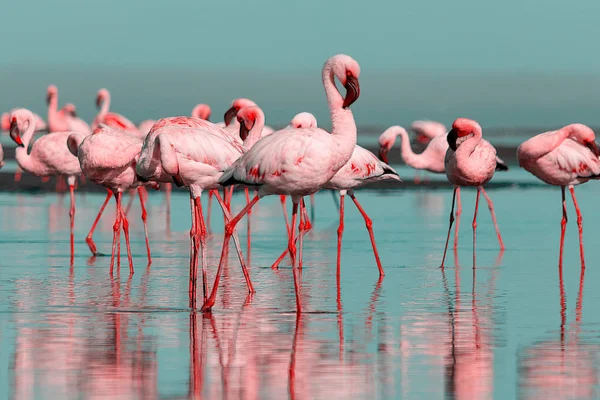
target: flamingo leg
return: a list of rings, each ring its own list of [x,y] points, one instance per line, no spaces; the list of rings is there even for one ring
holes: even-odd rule
[[[286,207],[286,196],[284,195],[280,195],[280,200],[286,225],[286,230],[289,238],[290,232],[290,228],[288,220],[288,215]]]
[[[477,222],[476,220],[478,211],[478,207],[481,189],[481,187],[477,187],[477,191],[474,216],[472,225],[473,229],[473,268],[475,268],[476,264],[476,234]]]
[[[134,269],[132,259],[131,249],[130,245],[129,224],[127,217],[122,207],[122,204],[118,204],[120,205],[120,209],[122,221],[122,225],[125,238],[127,254],[130,272],[130,276],[134,274]]]
[[[138,191],[142,213],[141,214],[142,221],[143,221],[145,237],[146,246],[148,259],[148,265],[152,264],[151,252],[149,242],[148,232],[147,219],[147,211],[145,205],[145,197],[141,191],[142,187],[138,187]]]
[[[561,186],[562,200],[562,214],[563,212],[561,223],[561,236],[560,240],[559,261],[559,269],[563,270],[562,269],[563,261],[563,256],[564,240],[567,222],[568,222],[566,205],[565,186]]]
[[[296,253],[295,240],[294,238],[296,221],[298,210],[298,202],[294,201],[293,204],[293,209],[291,229],[292,235],[290,235],[288,247],[292,256],[292,266],[296,299],[297,314],[301,314],[302,311],[301,306],[300,288],[299,281],[298,269],[296,265]],[[302,199],[299,200],[302,201]]]
[[[441,266],[439,267],[444,268],[444,264],[446,256],[450,234],[453,222],[454,222],[454,209],[456,197],[457,192],[459,188],[460,187],[456,186],[455,185],[453,193],[452,204],[450,214],[449,225],[446,242],[444,251]]]
[[[94,257],[98,254],[97,249],[92,237],[100,218],[112,196],[112,193],[109,189],[103,204],[102,205],[89,232],[86,238],[86,242]]]
[[[74,188],[74,184],[70,183],[69,185],[70,197],[70,209],[69,213],[70,219],[70,262],[73,266],[74,256],[74,220],[76,208],[75,201]],[[68,179],[71,181],[71,178]]]
[[[201,250],[202,260],[202,270],[203,292],[203,300],[205,301],[208,294],[207,283],[207,256],[206,237],[207,233],[202,210],[201,197],[195,198],[199,232],[198,233]]]
[[[346,190],[340,190],[340,197],[339,220],[340,218],[339,225],[337,231],[337,269],[336,276],[339,277],[341,273],[341,254],[342,238],[344,227],[344,201],[346,193]]]
[[[250,257],[251,237],[251,210],[248,211],[247,220],[247,249],[248,257]],[[249,191],[247,187],[245,189],[246,204],[248,204],[250,201]]]
[[[372,227],[372,221],[360,204],[351,190],[349,195],[355,204],[357,208],[363,217],[365,221],[366,227],[368,231],[373,250],[380,276],[384,276],[385,274],[381,263],[376,244]]]
[[[493,203],[491,199],[482,186],[481,191],[482,193],[487,202],[496,232],[500,247],[501,250],[504,250],[505,248],[501,234],[498,225],[494,209],[494,207]]]
[[[460,187],[457,187],[456,194],[457,207],[456,212],[456,222],[455,226],[454,243],[454,250],[456,250],[458,245],[458,238],[460,222],[460,217],[462,213],[462,208],[460,192]]]
[[[211,214],[212,206],[212,202],[213,192],[211,189],[208,193],[208,198],[207,217],[207,224],[206,222],[207,227],[207,231],[210,232],[211,231],[210,226]]]
[[[305,233],[311,230],[312,228],[312,224],[310,219],[305,205],[303,201],[304,206],[303,207],[304,220],[305,222],[304,231]]]
[[[259,201],[260,197],[256,195],[253,200],[249,203],[232,219],[226,224],[224,239],[221,256],[214,283],[212,288],[211,295],[202,307],[201,311],[206,312],[210,311],[214,305],[216,298],[219,283],[223,267],[226,260],[225,254],[227,253],[227,248],[229,244],[229,241],[234,232],[235,227],[244,215]],[[243,264],[243,256],[240,260]]]
[[[190,232],[190,260],[189,283],[189,307],[195,310],[196,290],[196,278],[194,273],[195,267],[195,262],[197,258],[196,244],[197,240],[197,220],[196,215],[195,202],[190,191],[190,194],[191,220],[192,224]]]
[[[298,266],[301,271],[302,268],[302,259],[303,243],[303,239],[305,228],[305,215],[307,213],[303,198],[299,204],[300,209],[299,222],[299,232],[298,243],[299,241],[298,250]]]
[[[16,182],[20,182],[22,175],[22,170],[18,164],[15,171],[14,180]]]
[[[122,192],[116,192],[114,195],[117,203],[116,210],[116,214],[115,223],[113,226],[113,234],[112,251],[111,255],[110,272],[111,277],[113,275],[114,263],[115,254],[117,242],[117,240],[120,240],[120,225],[121,221],[120,204]]]
[[[251,281],[249,272],[245,263],[244,262],[243,256],[241,252],[241,247],[238,236],[236,231],[234,230],[232,235],[238,256],[241,265],[242,271],[244,275],[249,293],[255,293],[252,282]],[[223,208],[225,205],[223,201],[219,195],[216,191],[215,194],[219,203],[222,208],[228,223],[232,218],[233,218],[230,213]]]
[[[581,264],[581,269],[585,269],[584,247],[583,240],[583,222],[582,217],[575,194],[573,186],[570,186],[569,189],[571,193],[577,216],[577,221],[579,233],[580,252]]]

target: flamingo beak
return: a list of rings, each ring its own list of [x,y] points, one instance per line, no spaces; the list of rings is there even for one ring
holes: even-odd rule
[[[237,114],[238,110],[234,107],[233,106],[227,110],[224,115],[224,121],[226,126],[229,126],[232,120]]]
[[[600,157],[600,153],[596,143],[594,142],[596,141],[591,141],[586,143],[586,147],[588,147],[593,153],[596,157]]]
[[[429,139],[427,136],[420,134],[418,134],[416,139],[418,140],[416,141],[422,144],[428,144],[430,140]]]
[[[102,96],[97,96],[96,99],[96,107],[99,108],[100,108],[100,107],[102,103]]]
[[[10,136],[16,144],[20,147],[24,147],[24,145],[21,139],[17,122],[16,118],[13,118],[11,123],[10,130]]]
[[[451,129],[448,134],[447,137],[447,141],[449,145],[450,148],[454,151],[456,151],[457,148],[456,143],[458,136],[458,131],[455,129]]]
[[[355,102],[358,98],[360,94],[360,87],[358,79],[351,75],[347,75],[346,84],[344,85],[347,91],[345,99],[344,98],[343,108],[346,109]]]
[[[384,147],[380,147],[379,154],[379,159],[387,164],[388,163],[388,156],[387,158],[388,149]]]
[[[77,114],[76,110],[70,110],[69,114],[74,118],[77,118]]]
[[[239,130],[240,138],[243,140],[241,141],[245,141],[248,136],[249,132],[249,130],[246,125],[243,119],[239,121],[240,125],[240,132]]]
[[[51,93],[47,93],[46,101],[47,105],[49,105],[52,97],[52,94]]]

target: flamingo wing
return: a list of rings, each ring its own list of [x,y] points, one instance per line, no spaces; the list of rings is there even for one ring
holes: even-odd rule
[[[45,175],[57,174],[64,175],[77,175],[81,173],[81,170],[78,159],[72,154],[67,145],[68,137],[75,132],[57,132],[41,136],[33,145],[30,156],[38,161],[38,163],[44,165],[46,169]]]
[[[104,125],[100,125],[93,134],[86,137],[79,148],[78,155],[83,169],[92,168],[115,169],[122,168],[130,164],[137,156],[141,150],[143,142],[139,137],[119,131]]]
[[[560,146],[546,155],[548,161],[553,162],[561,171],[574,174],[578,177],[592,177],[600,175],[600,161],[591,149],[571,138],[567,138]]]
[[[332,180],[336,178],[336,176],[341,175],[351,176],[354,179],[360,179],[367,180],[377,178],[387,174],[392,174],[398,176],[395,170],[385,163],[381,161],[371,152],[362,147],[357,145],[354,150],[350,159],[336,174]]]

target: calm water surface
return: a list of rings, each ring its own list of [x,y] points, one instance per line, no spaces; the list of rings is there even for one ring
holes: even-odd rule
[[[75,266],[69,267],[68,226],[68,198],[51,195],[7,194],[0,196],[0,398],[209,398],[249,399],[420,398],[500,399],[521,398],[597,398],[600,394],[600,314],[594,311],[600,299],[600,216],[595,212],[600,189],[593,183],[577,189],[585,224],[584,230],[588,269],[580,275],[576,218],[570,203],[562,280],[557,267],[561,211],[559,189],[542,187],[490,189],[507,249],[500,255],[489,213],[482,202],[479,221],[477,269],[472,268],[471,224],[475,191],[464,190],[462,223],[457,254],[450,253],[446,270],[438,268],[443,250],[452,190],[360,191],[357,196],[371,216],[386,276],[379,280],[363,219],[347,199],[340,282],[336,281],[335,264],[338,215],[328,192],[316,195],[315,226],[306,236],[302,279],[304,315],[296,316],[292,274],[289,262],[275,272],[269,267],[287,243],[278,197],[262,199],[252,217],[251,273],[257,293],[248,298],[244,281],[233,251],[225,272],[216,306],[209,316],[187,309],[189,200],[183,193],[174,195],[169,223],[161,193],[151,193],[149,210],[153,264],[147,267],[138,203],[131,210],[132,245],[136,272],[129,278],[125,258],[121,275],[108,276],[109,257],[90,258],[84,239],[104,195],[78,194]],[[209,274],[212,280],[220,252],[223,223],[214,206],[209,244]],[[100,251],[110,251],[114,213],[112,204],[95,236]],[[519,171],[512,171],[496,179],[525,181],[531,178]],[[246,243],[246,225],[240,224],[241,242]],[[243,206],[243,196],[234,196],[235,208]],[[412,180],[413,172],[401,169],[403,178]]]

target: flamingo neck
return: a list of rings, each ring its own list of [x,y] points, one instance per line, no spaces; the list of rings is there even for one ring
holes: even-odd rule
[[[48,104],[48,126],[50,132],[56,131],[56,125],[58,117],[58,93],[51,95]]]
[[[246,139],[243,143],[243,148],[247,151],[258,141],[262,138],[261,137],[265,122],[265,116],[258,113],[253,126],[250,130]]]
[[[24,147],[18,146],[15,151],[15,157],[20,167],[27,171],[32,171],[34,162],[28,152],[29,145],[35,131],[35,127],[36,121],[35,117],[30,113],[25,120],[27,124],[27,127],[21,138]]]
[[[145,175],[145,172],[152,172],[152,163],[153,159],[159,159],[160,155],[157,153],[155,158],[155,150],[159,153],[159,149],[155,149],[156,145],[156,140],[160,130],[152,130],[146,137],[137,163],[136,170],[140,176],[147,178],[150,177]]]
[[[325,90],[329,108],[332,125],[332,129],[331,134],[337,138],[340,152],[346,159],[344,163],[350,158],[357,142],[357,130],[352,111],[348,108],[344,110],[343,106],[344,99],[336,87],[334,79],[333,65],[326,65],[323,69],[322,78],[323,85]]]
[[[104,96],[101,108],[95,119],[94,124],[95,125],[99,124],[99,123],[103,122],[110,108],[110,96],[108,93]]]
[[[403,129],[398,131],[398,134],[401,138],[401,157],[405,164],[414,168],[420,168],[418,161],[421,156],[419,154],[415,154],[411,146],[409,137],[407,132]]]

